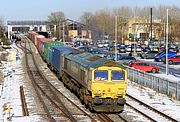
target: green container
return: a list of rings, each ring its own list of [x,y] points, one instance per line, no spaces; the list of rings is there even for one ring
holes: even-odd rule
[[[54,41],[52,42],[44,42],[44,46],[43,59],[48,63],[49,63],[49,59],[50,47],[55,46],[61,46],[65,45],[61,42],[58,42]]]

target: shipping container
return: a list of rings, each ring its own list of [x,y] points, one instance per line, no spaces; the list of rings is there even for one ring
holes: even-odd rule
[[[36,33],[32,33],[31,38],[32,42],[35,43],[36,36],[39,34]]]
[[[65,45],[61,42],[58,42],[55,41],[51,42],[43,42],[42,46],[44,44],[42,51],[43,51],[43,57],[44,61],[48,63],[49,65],[49,57],[50,47],[55,46],[61,46]]]
[[[38,39],[41,39],[46,38],[42,35],[37,34],[36,36],[35,34],[35,39],[34,43],[37,48],[38,46]]]
[[[52,38],[41,38],[43,39],[38,39],[38,46],[37,47],[40,54],[42,55],[43,50],[42,52],[43,47],[42,49],[43,45],[43,42],[49,42],[53,41]]]
[[[61,74],[62,66],[62,64],[64,64],[63,62],[62,55],[69,53],[70,53],[74,50],[75,50],[74,48],[67,46],[54,46],[50,48],[50,52],[49,56],[50,54],[49,58],[50,56],[49,61],[51,66],[53,70],[54,70],[59,74]]]

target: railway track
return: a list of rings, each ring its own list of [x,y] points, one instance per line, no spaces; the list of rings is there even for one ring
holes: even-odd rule
[[[150,120],[154,122],[163,121],[179,122],[177,120],[167,115],[160,111],[145,103],[132,96],[128,94],[126,94],[127,96],[127,100],[126,105],[132,108],[136,111],[144,116]]]
[[[33,53],[31,49],[30,43],[31,42],[27,41],[27,43],[24,43],[25,45],[24,47],[22,43],[20,43],[16,46],[25,52],[26,61],[26,65],[28,70],[28,73],[30,77],[33,82],[33,85],[43,105],[43,107],[47,114],[46,114],[50,121],[56,121],[53,116],[54,115],[61,117],[63,116],[65,121],[73,121],[82,120],[82,118],[87,118],[93,122],[100,120],[106,122],[113,122],[117,120],[113,120],[106,114],[96,114],[90,115],[85,111],[77,105],[64,95],[47,80],[43,74],[39,69],[34,58]],[[47,111],[50,109],[51,109],[53,108],[55,112],[54,113]],[[127,121],[117,114],[121,120],[127,122]],[[27,44],[28,42],[29,47],[27,49]],[[57,108],[59,112],[60,110],[60,113],[57,112]],[[61,98],[61,100],[60,100],[57,98]],[[61,105],[58,104],[62,103],[61,104]]]
[[[107,116],[109,115],[102,113],[100,114],[98,114],[98,116],[101,120],[103,122],[115,122],[109,117]]]
[[[88,118],[92,121],[97,121],[90,116],[92,115],[88,115],[88,113],[84,111],[78,106],[71,101],[65,97],[64,97],[62,93],[60,95],[60,92],[54,87],[52,87],[48,81],[42,74],[39,70],[38,68],[31,50],[30,43],[29,45],[30,49],[26,50],[26,42],[24,48],[21,43],[20,46],[20,48],[24,51],[25,51],[26,62],[28,71],[28,73],[32,81],[33,81],[34,87],[44,107],[44,111],[45,110],[50,121],[57,121],[51,116],[54,115],[58,115],[57,113],[52,113],[52,106],[51,104],[51,108],[49,108],[49,106],[48,102],[52,104],[54,105],[54,111],[57,112],[57,108],[58,109],[62,112],[59,114],[61,118],[63,112],[64,117],[65,115],[66,117],[66,122],[68,118],[69,121],[76,121],[81,119],[79,118]],[[51,109],[51,112],[47,111],[50,109]],[[69,112],[72,110],[74,112]],[[48,99],[49,100],[44,100],[44,99]],[[62,99],[59,99],[60,98]],[[57,116],[56,117],[57,119]]]

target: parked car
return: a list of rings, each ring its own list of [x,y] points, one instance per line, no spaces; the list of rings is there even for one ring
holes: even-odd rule
[[[126,50],[127,52],[131,52],[131,45],[127,46]],[[133,52],[133,49],[132,50]]]
[[[124,45],[120,45],[118,49],[119,51],[119,53],[126,53],[126,46]]]
[[[102,42],[99,42],[97,45],[98,48],[103,48],[104,46]]]
[[[138,44],[135,48],[136,52],[141,52],[142,50],[142,49]]]
[[[166,52],[162,52],[157,55],[156,56],[154,60],[156,62],[161,62],[165,60],[166,56]],[[168,58],[169,58],[173,57],[177,55],[177,52],[168,52]]]
[[[159,52],[157,51],[147,51],[149,52],[144,52],[140,54],[140,57],[143,59],[154,59]]]
[[[107,54],[108,56],[109,51],[97,48],[98,47],[92,47],[89,52],[93,54],[94,54],[98,55],[102,57],[106,57]]]
[[[169,58],[168,59],[168,64],[173,65],[171,64],[180,63],[180,55],[176,55],[176,56]],[[166,59],[164,62],[166,63]]]
[[[125,63],[125,62],[129,64],[130,63],[136,61],[135,57],[130,56],[126,55],[122,55],[121,57],[120,55],[117,59],[118,62]]]
[[[81,51],[90,52],[91,50],[92,49],[88,46],[79,46],[75,49],[79,49]]]
[[[126,51],[129,52],[134,51],[134,48],[136,52],[141,52],[142,50],[142,48],[138,45],[129,45],[128,47],[127,45]],[[131,50],[131,48],[132,48],[132,49]]]
[[[115,53],[110,52],[106,54],[108,55],[104,56],[108,59],[116,60],[115,59]],[[121,57],[122,57],[122,55],[117,53],[116,57],[117,55],[117,59]]]
[[[109,47],[109,42],[106,42],[102,45],[106,48]]]
[[[155,66],[147,64],[148,63],[138,62],[132,62],[129,66],[134,68],[137,69],[147,72],[150,72],[155,73],[159,72],[159,68]]]

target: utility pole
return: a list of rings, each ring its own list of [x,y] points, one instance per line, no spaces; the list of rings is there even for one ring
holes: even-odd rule
[[[115,61],[117,61],[117,16],[115,16]]]
[[[150,27],[151,35],[150,39],[152,42],[152,8],[150,8],[150,18],[151,16]]]
[[[58,24],[58,31],[59,29],[58,35],[58,39],[60,39],[60,21]]]
[[[65,34],[64,36],[65,31],[65,27],[64,26],[65,26],[63,21],[63,41],[64,43],[65,41]]]

